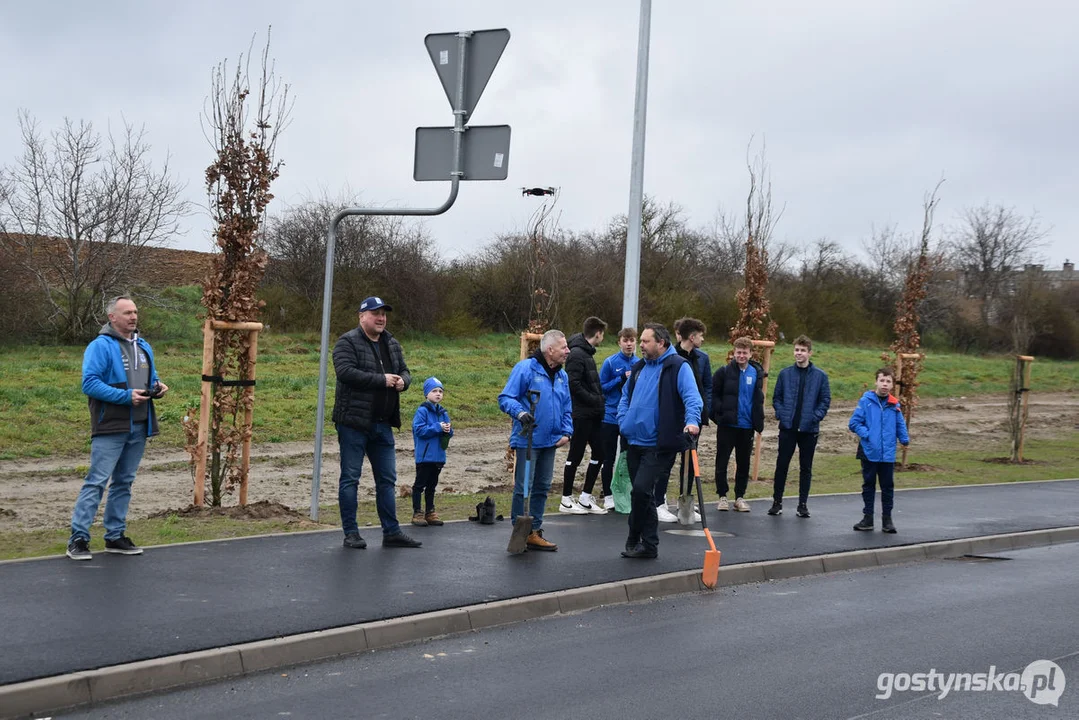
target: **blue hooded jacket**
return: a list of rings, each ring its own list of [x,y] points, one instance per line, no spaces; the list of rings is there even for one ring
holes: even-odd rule
[[[107,323],[99,335],[89,343],[84,353],[82,369],[82,392],[87,395],[91,420],[91,436],[129,432],[133,430],[133,415],[132,390],[128,386],[128,380],[119,339],[106,331]],[[155,367],[154,355],[150,344],[141,337],[136,337],[136,343],[149,360],[149,388],[160,382]],[[156,435],[159,431],[153,400],[149,400],[147,415],[147,437]]]
[[[798,402],[799,370],[794,364],[780,371],[773,394],[773,406],[780,429],[811,433],[819,433],[819,425],[829,410],[831,397],[829,380],[825,373],[810,362],[807,369],[803,390],[803,402],[800,420],[793,417]]]
[[[867,390],[859,401],[852,415],[848,426],[850,430],[859,436],[862,449],[869,462],[894,462],[896,457],[896,440],[904,445],[909,444],[909,437],[898,399],[890,395],[885,400],[881,400],[874,390]]]
[[[629,393],[630,383],[624,387],[618,410],[619,428],[629,444],[642,447],[657,447],[660,438],[659,425],[661,400],[659,396],[659,388],[665,362],[673,356],[678,357],[674,347],[668,347],[667,351],[657,359],[638,361],[642,366],[635,379],[632,399]],[[687,425],[699,425],[703,405],[692,366],[679,357],[676,384],[684,411],[683,417],[675,419],[682,424],[677,426],[677,435],[681,435],[681,429]]]
[[[412,428],[414,443],[414,454],[416,463],[446,463],[446,451],[440,442],[444,434],[441,427],[441,423],[449,423],[450,419],[447,410],[440,404],[435,404],[429,401],[424,401],[417,409],[413,417]],[[452,428],[447,435],[452,438],[453,434]]]
[[[509,442],[511,448],[526,448],[528,436],[521,432],[522,426],[518,418],[520,413],[529,411],[528,390],[536,390],[540,393],[534,415],[536,423],[533,433],[533,447],[539,449],[554,447],[563,436],[573,436],[572,406],[568,375],[561,367],[550,373],[542,354],[537,354],[518,362],[514,367],[503,390],[498,397],[499,409],[514,419]]]
[[[617,414],[623,387],[627,380],[626,372],[631,370],[638,358],[633,355],[626,355],[622,352],[618,351],[606,359],[603,363],[599,374],[601,386],[605,396],[605,411],[603,422],[607,424],[618,424]]]

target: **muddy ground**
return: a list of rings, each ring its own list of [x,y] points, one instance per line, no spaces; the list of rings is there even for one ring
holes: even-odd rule
[[[0,531],[66,527],[86,469],[89,455],[77,457],[0,461]],[[912,426],[912,461],[916,461],[917,450],[985,448],[988,457],[1007,454],[1007,397],[925,399],[917,408]],[[260,515],[274,515],[276,503],[305,513],[310,506],[313,442],[258,445],[253,448],[249,490],[250,502],[264,501]],[[508,426],[457,430],[449,450],[449,457],[439,483],[439,492],[474,493],[505,489],[512,484],[505,460]],[[128,516],[136,518],[191,505],[193,483],[185,452],[150,443],[139,471]],[[1079,398],[1074,393],[1031,397],[1027,438],[1050,438],[1079,426]],[[818,453],[854,453],[855,441],[846,428],[853,403],[836,403],[822,425]],[[324,449],[320,503],[335,503],[338,458],[335,438],[330,437]],[[398,435],[399,490],[413,483],[412,439],[407,432]],[[761,477],[771,476],[777,429],[770,417],[764,435]],[[702,475],[712,477],[715,442],[714,431],[706,432],[701,445]],[[366,470],[361,482],[361,497],[372,498],[372,489]],[[235,497],[228,497],[225,504],[236,504]],[[292,515],[284,507],[278,513]]]

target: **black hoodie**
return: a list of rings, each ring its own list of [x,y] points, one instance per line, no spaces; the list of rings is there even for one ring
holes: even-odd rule
[[[605,399],[594,359],[596,348],[587,341],[581,332],[569,337],[568,344],[570,351],[565,368],[569,378],[572,407],[572,415],[574,419],[603,421],[605,406]]]

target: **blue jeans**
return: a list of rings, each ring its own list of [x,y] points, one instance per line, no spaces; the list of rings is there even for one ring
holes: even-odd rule
[[[131,432],[100,435],[92,438],[90,468],[76,501],[72,517],[70,543],[78,538],[90,541],[89,529],[95,517],[107,484],[108,494],[104,515],[105,540],[116,540],[125,534],[126,518],[131,495],[131,488],[144,451],[147,435],[147,423],[135,423]]]
[[[525,465],[530,464],[532,477],[530,483],[529,514],[533,520],[533,530],[541,530],[548,494],[552,480],[556,447],[538,448],[533,447],[531,464],[526,461],[526,448],[517,448],[514,481],[514,491],[511,506],[511,523],[515,522],[517,517],[524,514],[524,491]]]
[[[341,424],[336,424],[340,451],[339,505],[344,535],[357,534],[359,530],[356,518],[358,505],[357,491],[365,454],[369,460],[375,483],[376,507],[384,535],[398,534],[400,530],[396,515],[395,498],[396,471],[395,462],[395,444],[392,428],[386,423],[375,423],[369,432]]]

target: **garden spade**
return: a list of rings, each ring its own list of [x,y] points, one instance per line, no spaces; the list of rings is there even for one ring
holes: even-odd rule
[[[527,550],[527,540],[532,531],[533,519],[529,513],[532,472],[532,447],[535,424],[535,412],[540,394],[539,390],[529,390],[527,394],[529,402],[529,413],[533,419],[526,424],[522,424],[521,432],[527,435],[523,487],[523,505],[522,514],[517,516],[514,522],[507,551],[512,554],[521,554]]]

